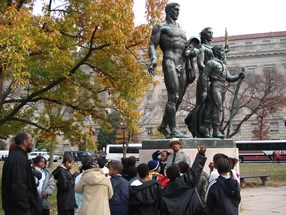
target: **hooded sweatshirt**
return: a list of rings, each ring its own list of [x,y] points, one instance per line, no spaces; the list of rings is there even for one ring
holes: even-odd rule
[[[109,199],[113,196],[113,191],[111,183],[109,178],[105,176],[103,172],[99,168],[90,169],[85,171],[82,176],[78,184],[75,185],[75,191],[83,194],[83,199],[78,215],[86,215],[90,214],[97,215],[110,215],[109,203]]]
[[[231,177],[227,178],[220,176],[218,178],[210,183],[209,186],[206,196],[206,201],[209,212],[210,215],[219,215],[223,214],[232,215],[238,215],[238,207],[241,200],[240,191],[239,185],[237,181]]]

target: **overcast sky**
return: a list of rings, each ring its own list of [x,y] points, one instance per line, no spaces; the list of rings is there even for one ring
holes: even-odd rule
[[[252,0],[177,0],[168,2],[176,2],[180,4],[181,8],[179,17],[177,21],[180,25],[182,29],[186,31],[187,37],[198,36],[201,30],[206,27],[212,27],[214,31],[214,37],[220,36],[224,36],[225,27],[227,27],[229,36],[234,35],[282,31],[286,31],[286,17],[285,0],[260,1]],[[135,9],[136,24],[141,24],[145,22],[144,14],[145,8],[145,0],[135,0],[134,11]]]

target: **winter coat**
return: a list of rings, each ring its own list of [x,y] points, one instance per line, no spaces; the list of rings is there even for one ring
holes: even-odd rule
[[[103,172],[98,168],[94,168],[85,171],[82,176],[79,182],[75,186],[75,191],[78,192],[83,193],[83,200],[81,206],[79,210],[78,215],[90,215],[88,214],[97,215],[110,215],[109,203],[109,199],[113,196],[113,191],[111,183],[109,178],[105,176]]]
[[[45,179],[43,184],[42,191],[43,192],[47,194],[47,198],[44,198],[40,199],[42,200],[42,207],[45,209],[49,209],[50,207],[49,201],[48,200],[48,196],[52,195],[54,190],[54,182],[53,177],[50,172],[46,169],[44,169]]]
[[[74,177],[69,170],[63,167],[59,166],[52,172],[52,174],[57,181],[56,186],[57,184],[57,202],[58,212],[62,212],[67,210],[71,210],[77,207],[76,205],[74,188],[75,184],[75,180]]]
[[[27,158],[27,154],[24,150],[17,146],[16,149],[10,152],[5,162],[3,167],[2,178],[2,206],[6,214],[24,214],[32,211],[31,215],[35,215],[41,213],[41,205],[38,194],[35,181],[30,163]]]
[[[198,183],[200,176],[206,161],[206,157],[202,155],[197,154],[193,165],[191,169],[182,176],[181,177],[169,182],[165,188],[161,190],[160,199],[160,211],[162,215],[199,215],[203,214],[203,205],[201,201],[200,197],[196,188],[196,184]]]
[[[109,203],[111,215],[128,215],[128,207],[129,201],[130,187],[129,182],[120,175],[118,174],[116,175],[112,175],[111,178],[110,178],[114,194],[113,193],[113,197],[109,200]]]
[[[221,176],[219,176],[216,180],[212,181],[209,185],[206,196],[206,202],[208,210],[210,215],[220,215],[224,214],[231,215],[238,215],[238,207],[241,200],[240,192],[240,188],[238,183],[236,179],[231,178],[231,177],[227,179]]]
[[[131,186],[130,198],[129,203],[129,215],[157,215],[158,210],[159,198],[159,192],[161,188],[160,182],[156,180],[150,180],[138,186]]]

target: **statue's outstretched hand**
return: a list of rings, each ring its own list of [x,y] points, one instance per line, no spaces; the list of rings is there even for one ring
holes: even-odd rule
[[[245,73],[243,72],[242,71],[239,75],[239,79],[244,79],[245,77]]]
[[[207,92],[203,92],[202,95],[202,102],[205,103],[207,98]]]
[[[150,77],[154,77],[155,75],[155,69],[157,65],[156,63],[151,63],[149,66],[148,71],[147,72]]]
[[[242,79],[246,78],[245,77],[245,69],[246,68],[242,67],[242,70],[240,74],[239,73],[239,78]]]

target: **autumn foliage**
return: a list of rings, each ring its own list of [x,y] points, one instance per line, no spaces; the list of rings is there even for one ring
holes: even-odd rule
[[[166,1],[150,0],[146,2],[146,17],[147,21],[145,25],[135,26],[133,8],[134,0],[69,0],[57,5],[52,0],[43,5],[41,15],[33,13],[34,1],[9,1],[0,3],[0,13],[1,17],[0,26],[0,136],[4,139],[24,129],[32,131],[38,134],[40,139],[50,139],[54,141],[56,135],[61,135],[73,142],[79,144],[84,141],[92,143],[93,125],[100,125],[104,128],[111,127],[106,120],[108,111],[117,110],[130,130],[137,130],[136,122],[140,116],[138,109],[145,92],[152,81],[146,74],[147,64],[144,60],[145,50],[148,44],[152,22],[162,20]]]

